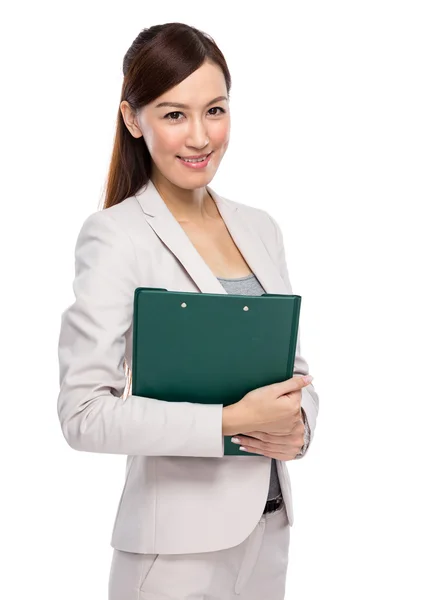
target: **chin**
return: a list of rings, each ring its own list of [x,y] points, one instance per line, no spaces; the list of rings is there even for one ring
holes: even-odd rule
[[[213,174],[212,176],[203,178],[201,177],[195,178],[193,182],[188,180],[189,178],[184,179],[184,178],[180,179],[178,178],[172,181],[173,184],[182,189],[193,190],[202,188],[210,184],[210,183],[213,178]]]
[[[213,170],[211,169],[210,171],[205,173],[201,172],[200,173],[191,171],[187,174],[179,174],[179,175],[175,172],[168,178],[173,184],[183,189],[195,189],[203,187],[209,184],[213,179],[218,169]]]

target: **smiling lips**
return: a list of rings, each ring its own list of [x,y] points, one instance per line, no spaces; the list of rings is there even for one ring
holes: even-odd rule
[[[188,157],[184,158],[177,156],[180,162],[187,167],[195,169],[199,169],[203,168],[207,166],[210,160],[211,156],[213,152],[203,155],[199,157]]]
[[[204,154],[199,155],[183,156],[179,156],[179,158],[190,159],[200,159],[205,158],[212,152]]]

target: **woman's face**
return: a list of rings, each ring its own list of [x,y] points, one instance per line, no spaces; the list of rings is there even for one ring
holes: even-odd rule
[[[230,116],[226,85],[223,73],[217,65],[205,62],[202,66],[179,84],[140,110],[134,119],[134,130],[128,128],[135,137],[143,136],[153,161],[153,174],[167,179],[182,189],[193,189],[205,186],[212,180],[228,147],[230,130]],[[186,166],[178,157],[191,157],[195,155],[204,155],[213,152],[206,166],[197,169]],[[173,106],[181,103],[186,106]]]

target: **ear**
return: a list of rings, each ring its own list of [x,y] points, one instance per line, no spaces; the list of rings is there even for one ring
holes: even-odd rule
[[[120,104],[120,108],[124,122],[127,128],[133,137],[138,138],[142,137],[143,134],[139,126],[137,116],[135,112],[131,107],[127,101],[122,101]]]

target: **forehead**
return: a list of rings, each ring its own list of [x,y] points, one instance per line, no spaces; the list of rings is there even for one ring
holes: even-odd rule
[[[169,103],[180,103],[190,107],[195,107],[204,106],[215,98],[223,96],[227,99],[227,91],[226,84],[223,73],[220,67],[211,63],[204,63],[202,66],[192,73],[184,80],[157,98],[152,104],[156,108],[158,104]]]

